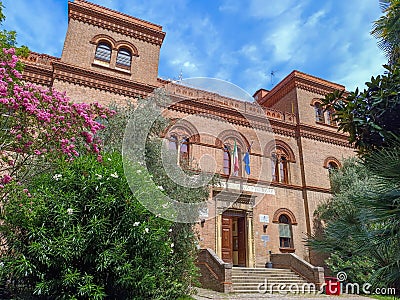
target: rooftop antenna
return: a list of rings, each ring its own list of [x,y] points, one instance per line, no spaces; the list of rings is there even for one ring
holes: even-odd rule
[[[275,83],[274,78],[275,80],[275,75],[277,71],[273,71],[273,69],[270,73],[271,83],[271,87],[273,87]]]
[[[181,68],[180,73],[178,77],[178,82],[181,82],[183,78],[183,73]]]

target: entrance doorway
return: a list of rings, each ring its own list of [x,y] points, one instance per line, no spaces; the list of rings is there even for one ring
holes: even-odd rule
[[[221,246],[222,253],[222,259],[224,262],[231,263],[235,266],[245,267],[246,265],[247,232],[246,227],[246,222],[245,213],[238,211],[228,211],[222,214],[222,248]]]

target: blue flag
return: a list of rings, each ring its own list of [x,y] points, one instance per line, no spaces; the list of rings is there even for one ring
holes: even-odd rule
[[[250,175],[250,156],[249,151],[247,151],[244,156],[243,160],[245,164],[245,170],[248,175]]]

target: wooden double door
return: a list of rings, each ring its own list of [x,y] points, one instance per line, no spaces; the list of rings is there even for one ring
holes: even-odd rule
[[[246,219],[244,214],[236,213],[228,211],[222,215],[222,244],[221,248],[222,252],[222,260],[227,263],[231,263],[235,266],[240,266],[245,267],[246,265],[247,233]]]

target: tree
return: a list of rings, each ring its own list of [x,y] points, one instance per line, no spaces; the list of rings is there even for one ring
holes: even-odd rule
[[[59,161],[59,167],[50,173],[45,173],[32,179],[28,186],[23,187],[14,183],[5,187],[11,190],[4,206],[0,224],[1,239],[7,241],[6,248],[2,248],[2,266],[0,276],[2,283],[7,282],[7,290],[11,292],[13,297],[48,299],[55,296],[59,299],[157,299],[175,299],[188,292],[191,281],[191,269],[181,270],[182,262],[189,253],[180,252],[179,247],[186,248],[174,242],[177,234],[174,224],[151,213],[143,207],[137,199],[138,195],[132,193],[125,178],[121,155],[115,152],[103,155],[103,162],[98,162],[95,155],[84,155],[71,162]],[[147,176],[143,167],[133,172],[134,176]]]
[[[378,44],[380,48],[384,51],[388,58],[390,64],[395,64],[400,58],[400,0],[380,0],[381,7],[384,14],[378,20],[374,22],[374,26],[371,34],[378,39]]]
[[[347,268],[351,275],[350,279],[360,283],[368,278],[368,282],[378,286],[398,288],[396,293],[400,293],[400,235],[399,231],[400,209],[400,95],[399,24],[400,2],[396,0],[381,0],[381,4],[385,14],[376,22],[372,32],[379,40],[379,44],[389,57],[389,64],[384,75],[379,75],[366,82],[367,88],[361,93],[358,88],[353,92],[337,91],[326,96],[323,101],[326,109],[335,109],[335,118],[341,131],[349,134],[349,140],[358,150],[361,160],[352,164],[345,164],[344,168],[333,174],[332,180],[334,196],[328,203],[320,206],[317,216],[325,223],[322,234],[316,235],[308,242],[316,250],[331,254],[328,263],[332,270],[338,271]],[[363,267],[359,268],[361,261]]]
[[[0,225],[2,264],[0,270],[0,283],[13,297],[47,299],[57,297],[61,299],[103,298],[120,299],[175,299],[180,295],[189,293],[197,275],[197,269],[194,264],[196,257],[196,236],[192,224],[175,223],[161,218],[145,209],[138,200],[155,193],[145,193],[129,188],[122,168],[121,145],[125,126],[135,106],[128,109],[116,106],[117,114],[96,104],[83,104],[71,103],[66,95],[53,90],[22,83],[20,71],[22,67],[15,54],[26,54],[24,47],[15,51],[12,47],[16,45],[15,33],[3,31],[0,41],[5,49],[1,57],[0,100],[0,194],[2,198]],[[159,160],[162,142],[159,136],[165,128],[166,120],[161,118],[154,123],[146,145],[146,169],[140,161],[132,161],[129,174],[140,178],[141,182],[157,182],[157,191],[174,196],[184,202],[205,201],[209,196],[208,186],[192,189],[182,187],[169,178]],[[103,156],[100,151],[102,145],[107,152]],[[4,19],[0,8],[0,21]],[[100,137],[106,138],[103,145]]]
[[[389,146],[374,152],[364,158],[364,164],[366,168],[374,177],[376,182],[374,191],[360,198],[356,199],[355,204],[365,208],[369,212],[365,218],[372,224],[369,236],[365,238],[359,243],[360,251],[365,251],[371,255],[378,263],[379,267],[372,276],[372,281],[375,282],[385,283],[396,288],[399,295],[400,293],[400,135],[391,142]]]
[[[384,13],[374,24],[371,34],[378,39],[378,44],[388,57],[389,61],[389,66],[384,66],[386,70],[385,74],[372,77],[370,82],[366,82],[367,88],[361,93],[358,88],[353,92],[336,91],[326,96],[324,100],[324,105],[325,109],[335,111],[335,118],[339,125],[339,130],[349,134],[349,142],[354,144],[357,149],[362,153],[366,152],[389,145],[391,139],[395,136],[400,136],[400,31],[400,0],[380,0],[379,2]]]
[[[325,225],[322,234],[316,235],[309,241],[309,245],[317,251],[329,254],[328,264],[333,271],[347,271],[349,281],[362,284],[366,282],[382,287],[395,287],[400,293],[400,184],[400,154],[399,150],[400,140],[390,147],[379,150],[364,156],[363,161],[353,159],[344,163],[343,168],[332,174],[333,198],[327,203],[318,208],[316,215]]]
[[[27,57],[29,53],[29,51],[28,47],[24,46],[22,46],[18,47],[16,36],[17,36],[15,31],[8,31],[4,29],[0,31],[0,50],[5,48],[7,49],[14,48],[16,52],[16,55],[20,57]],[[4,7],[2,1],[0,1],[0,26],[2,25],[5,19],[5,15],[3,13],[3,9]],[[23,67],[21,63],[17,63],[17,69],[21,72]],[[0,56],[1,57],[3,53],[1,53]]]
[[[0,63],[0,170],[1,178],[0,185],[8,184],[11,180],[21,181],[49,166],[52,160],[64,155],[71,159],[87,152],[100,153],[100,140],[93,136],[105,126],[97,121],[110,117],[114,112],[97,104],[72,103],[66,95],[55,90],[41,87],[23,82],[21,74],[16,68],[18,59],[13,48],[3,50],[3,59]],[[0,198],[5,195],[0,192]]]
[[[162,145],[160,134],[169,122],[161,117],[152,126],[145,146],[145,161],[131,161],[128,167],[122,165],[123,160],[120,154],[123,134],[127,122],[134,109],[113,105],[117,113],[109,118],[103,119],[104,130],[98,132],[94,138],[114,136],[114,140],[106,138],[103,147],[109,152],[103,153],[102,162],[98,162],[93,155],[81,155],[72,161],[61,160],[58,168],[33,177],[21,187],[14,181],[4,187],[8,192],[1,221],[2,239],[5,243],[3,282],[9,282],[6,288],[16,296],[35,293],[37,297],[57,294],[65,298],[102,298],[106,296],[114,299],[175,299],[180,295],[189,294],[198,277],[195,262],[197,256],[196,235],[192,224],[171,222],[147,210],[141,203],[162,202],[167,195],[184,202],[206,201],[209,194],[208,186],[197,188],[186,188],[170,179],[159,158]],[[142,185],[128,185],[126,176],[130,177],[131,182],[137,182]],[[175,161],[176,167],[176,155],[170,155]]]
[[[388,146],[393,138],[400,135],[400,65],[396,65],[385,66],[387,73],[376,77],[372,77],[370,82],[366,82],[367,88],[361,93],[358,88],[353,92],[336,91],[327,95],[323,101],[325,109],[329,110],[334,109],[335,113],[334,118],[338,122],[339,130],[349,134],[349,142],[354,144],[361,154],[369,152],[373,150]]]

